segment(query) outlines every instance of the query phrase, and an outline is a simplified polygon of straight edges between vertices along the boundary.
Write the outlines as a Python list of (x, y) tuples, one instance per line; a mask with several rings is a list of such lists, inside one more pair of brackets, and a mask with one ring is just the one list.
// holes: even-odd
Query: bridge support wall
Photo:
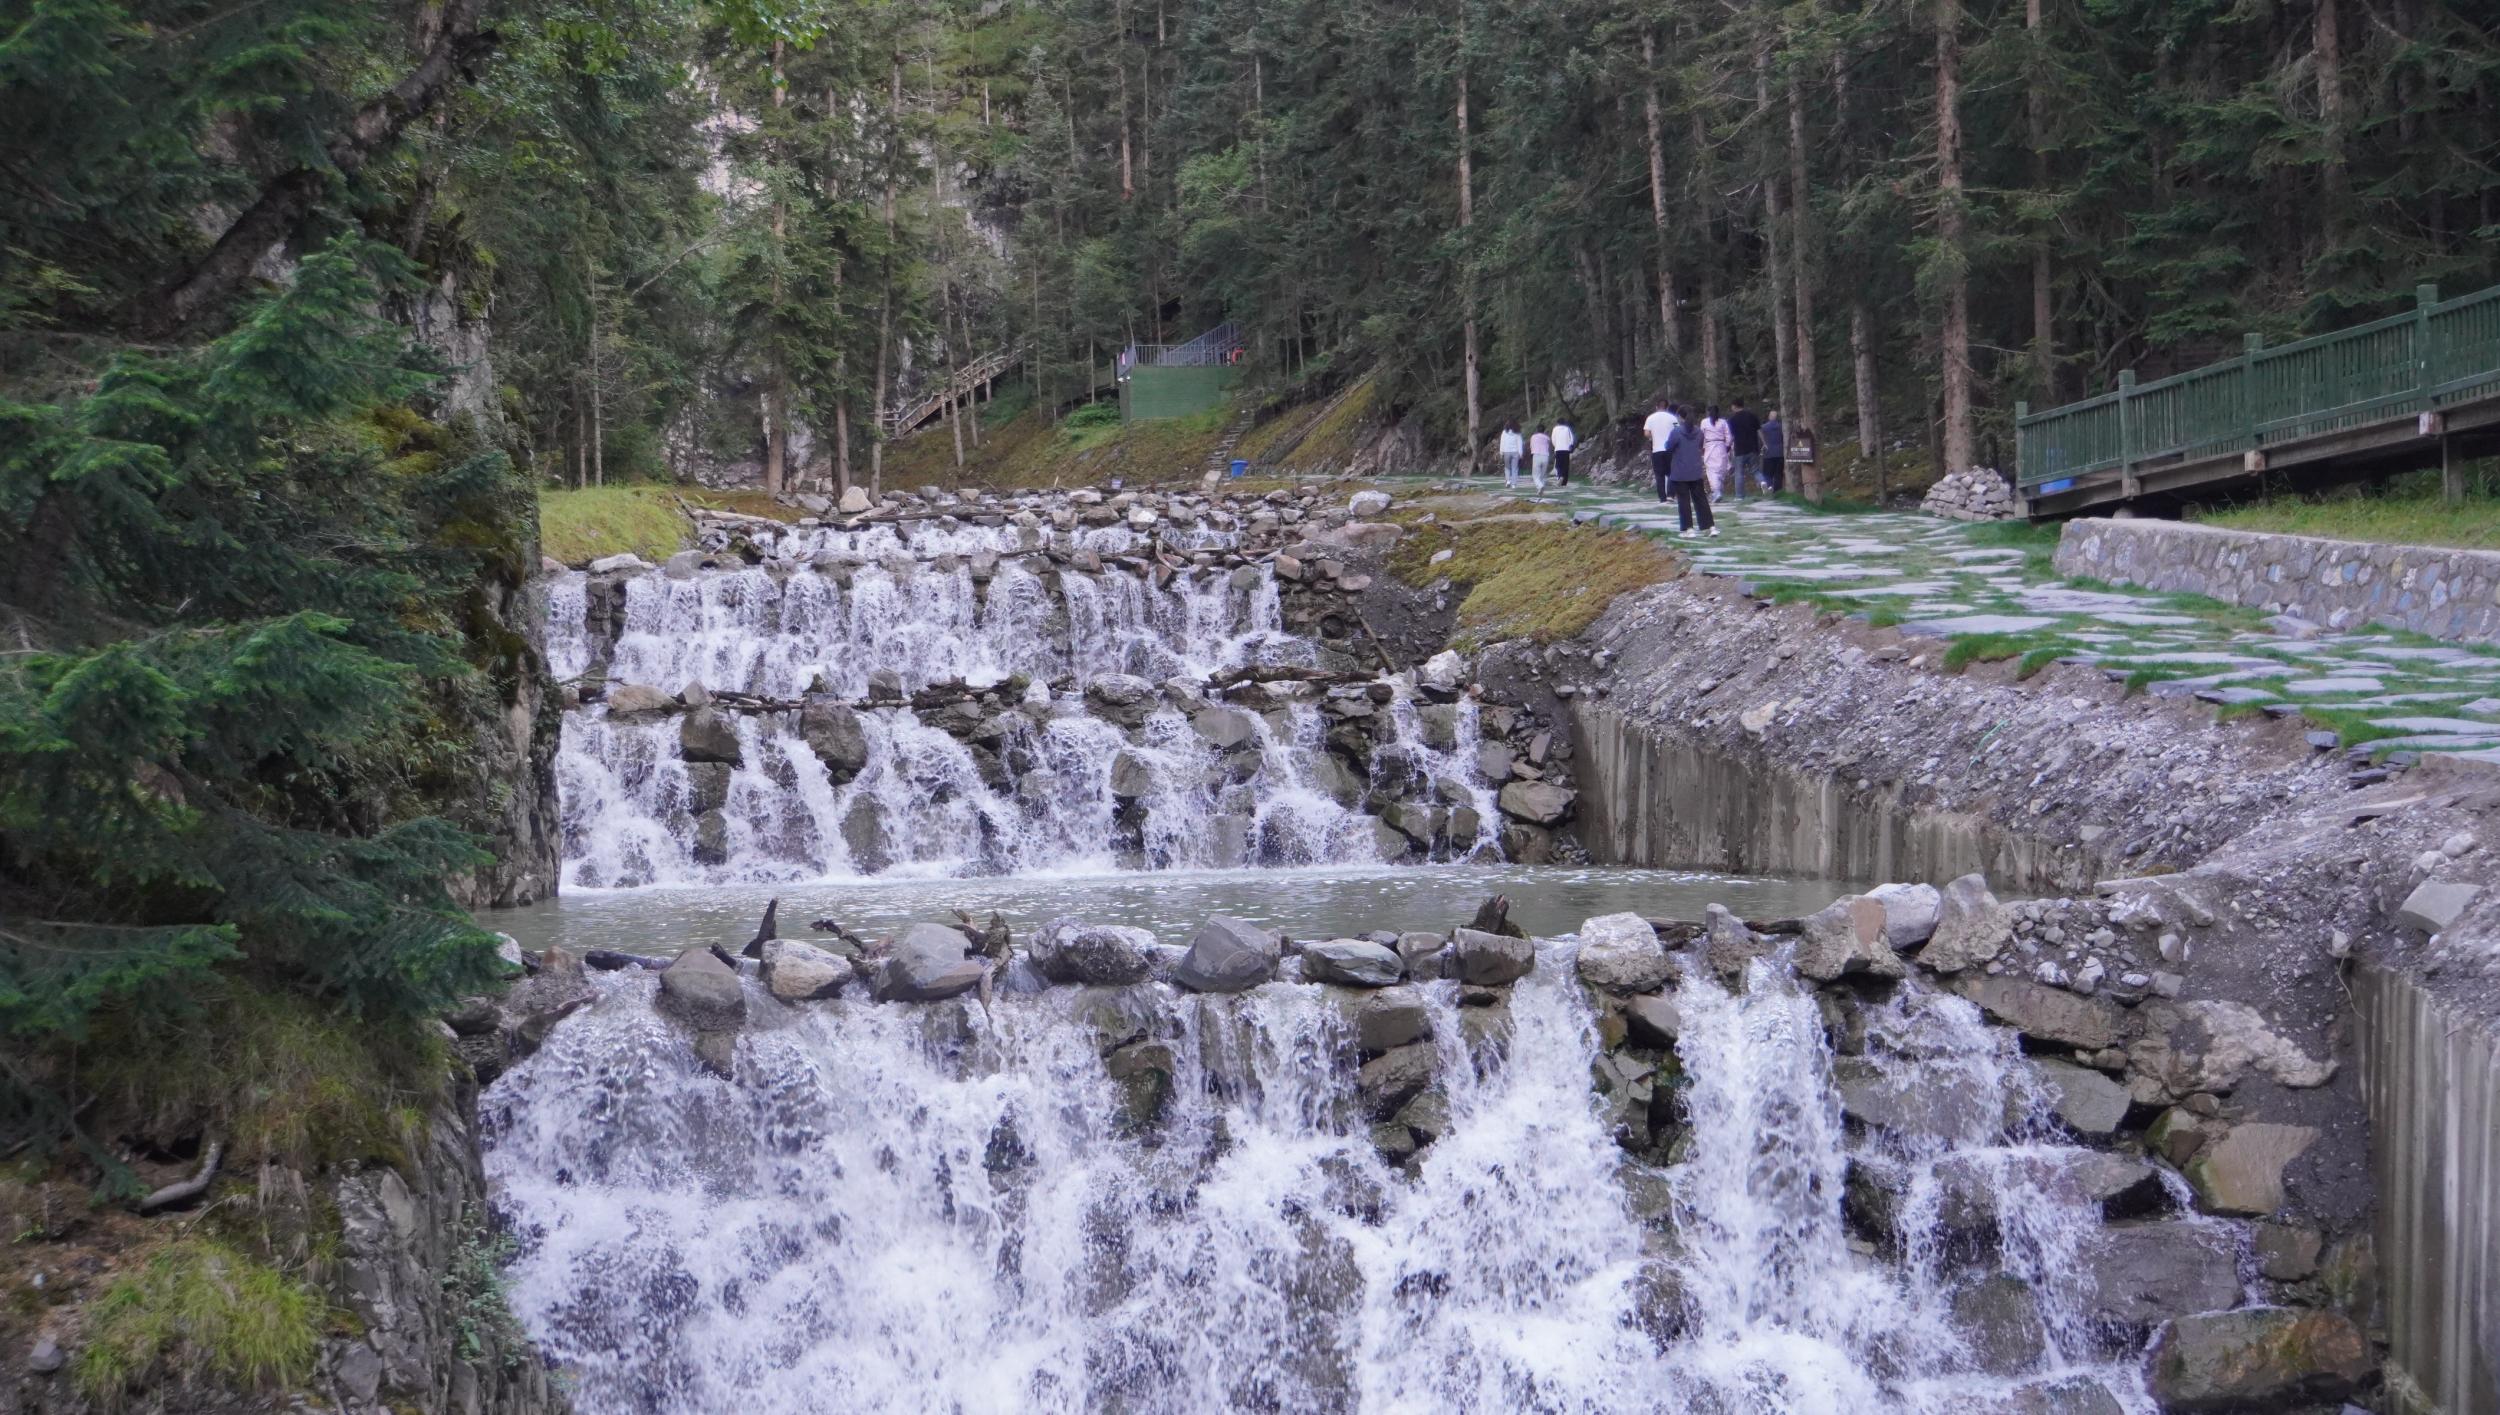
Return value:
[(2140, 519), (2080, 519), (2066, 523), (2054, 563), (2059, 573), (2162, 591), (2189, 592), (2270, 612), (2293, 614), (2332, 630), (2374, 623), (2455, 641), (2500, 644), (2500, 552), (2340, 541), (2314, 537), (2230, 531), (2191, 523)]

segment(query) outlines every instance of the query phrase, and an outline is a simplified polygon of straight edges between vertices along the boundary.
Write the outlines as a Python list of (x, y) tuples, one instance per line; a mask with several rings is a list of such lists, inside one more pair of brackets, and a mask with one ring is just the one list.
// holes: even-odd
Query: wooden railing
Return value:
[(918, 426), (952, 401), (966, 396), (1013, 365), (1021, 355), (1010, 348), (985, 354), (957, 372), (946, 387), (908, 404), (898, 405), (886, 411), (882, 418), (885, 435), (893, 439)]
[(2423, 285), (2412, 312), (2270, 348), (2251, 333), (2239, 357), (2144, 384), (2122, 371), (2116, 391), (2039, 413), (2017, 405), (2019, 485), (2026, 490), (2115, 469), (2128, 484), (2146, 467), (2262, 452), (2269, 447), (2419, 415), (2500, 394), (2500, 286), (2442, 303), (2434, 286)]

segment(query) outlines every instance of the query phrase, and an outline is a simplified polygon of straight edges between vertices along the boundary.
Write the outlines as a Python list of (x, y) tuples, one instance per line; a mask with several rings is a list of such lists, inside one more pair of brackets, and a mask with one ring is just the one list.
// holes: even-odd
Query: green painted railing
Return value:
[(2442, 303), (2429, 285), (2419, 287), (2414, 311), (2271, 348), (2252, 333), (2239, 357), (2140, 385), (2125, 371), (2115, 392), (2038, 413), (2017, 405), (2019, 484), (2028, 491), (2050, 483), (2114, 470), (2129, 481), (2148, 468), (2242, 454), (2331, 433), (2431, 412), (2500, 393), (2500, 286)]

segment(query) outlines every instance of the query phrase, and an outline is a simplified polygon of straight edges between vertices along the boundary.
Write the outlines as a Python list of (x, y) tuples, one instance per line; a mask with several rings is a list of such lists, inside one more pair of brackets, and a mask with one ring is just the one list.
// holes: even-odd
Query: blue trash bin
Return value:
[(1245, 478), (1249, 464), (1246, 460), (1237, 459), (1231, 461), (1229, 475), (1232, 479)]

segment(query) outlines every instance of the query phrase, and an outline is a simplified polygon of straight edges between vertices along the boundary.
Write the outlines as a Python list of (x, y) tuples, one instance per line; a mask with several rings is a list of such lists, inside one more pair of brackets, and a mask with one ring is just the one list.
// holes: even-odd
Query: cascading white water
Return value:
[[(2059, 1348), (2017, 1376), (1979, 1376), (1944, 1312), (1947, 1272), (1915, 1256), (1887, 1265), (1849, 1242), (1841, 1181), (1872, 1143), (1844, 1135), (1818, 1008), (1775, 963), (1757, 963), (1740, 993), (1695, 975), (1677, 991), (1689, 1138), (1670, 1174), (1672, 1233), (1645, 1228), (1590, 1088), (1596, 1031), (1566, 943), (1550, 944), (1500, 1012), (1462, 1008), (1454, 983), (1422, 983), (1450, 1125), (1406, 1172), (1383, 1163), (1360, 1110), (1348, 1023), (1324, 990), (1279, 982), (1236, 997), (1069, 989), (920, 1008), (841, 1001), (788, 1010), (756, 993), (734, 1083), (711, 1075), (651, 1006), (651, 979), (624, 974), (486, 1096), (487, 1168), (520, 1241), (510, 1295), (531, 1334), (575, 1373), (583, 1412), (1167, 1410), (1953, 1412), (1998, 1409), (2021, 1382), (2088, 1371), (2134, 1412), (2151, 1409), (2129, 1372)], [(1867, 1060), (1891, 1077), (1943, 1061), (1988, 1096), (2024, 1094), (2012, 1045), (1956, 999), (1913, 996), (1871, 1023)], [(1168, 1045), (1174, 1089), (1160, 1125), (1138, 1135), (1098, 1049), (1098, 1028)], [(2038, 1262), (2096, 1217), (2055, 1191), (2024, 1191), (2011, 1164), (2005, 1205), (2038, 1208), (2003, 1239), (2007, 1266)], [(1977, 1129), (1872, 1156), (1925, 1169), (2026, 1146)], [(1688, 1314), (1663, 1342), (1643, 1326), (1647, 1272), (1670, 1275)], [(2066, 1300), (2067, 1270), (2026, 1270), (2048, 1304)]]
[[(1112, 674), (1197, 681), (1250, 666), (1309, 666), (1315, 646), (1284, 631), (1276, 577), (1259, 565), (1146, 574), (1008, 559), (968, 563), (1045, 537), (1035, 529), (921, 523), (905, 528), (791, 530), (768, 563), (629, 575), (604, 588), (616, 628), (612, 645), (593, 641), (591, 585), (577, 572), (550, 580), (550, 665), (565, 679), (599, 668), (604, 679), (674, 692), (688, 684), (788, 701), (812, 690), (851, 701), (869, 697), (872, 674), (890, 673), (906, 695), (942, 683), (989, 689), (1020, 673), (1035, 686), (974, 743), (907, 706), (873, 707), (858, 714), (868, 758), (847, 780), (831, 778), (793, 710), (739, 715), (739, 758), (709, 796), (679, 752), (677, 717), (615, 718), (597, 701), (567, 711), (558, 766), (568, 888), (791, 882), (892, 873), (943, 875), (1367, 863), (1379, 857), (1369, 818), (1318, 783), (1320, 722), (1307, 703), (1253, 715), (1256, 751), (1220, 760), (1177, 713), (1157, 712), (1134, 733), (1085, 714), (1081, 689), (1044, 689)], [(1487, 853), (1496, 818), (1472, 768), (1472, 735), (1461, 751), (1413, 750), (1478, 798), (1476, 837), (1452, 853)], [(1107, 553), (1128, 546), (1125, 526), (1087, 529)], [(721, 818), (708, 842), (697, 818), (716, 804)], [(1399, 740), (1417, 734), (1412, 712), (1400, 713)], [(1184, 538), (1230, 536), (1201, 526)]]

